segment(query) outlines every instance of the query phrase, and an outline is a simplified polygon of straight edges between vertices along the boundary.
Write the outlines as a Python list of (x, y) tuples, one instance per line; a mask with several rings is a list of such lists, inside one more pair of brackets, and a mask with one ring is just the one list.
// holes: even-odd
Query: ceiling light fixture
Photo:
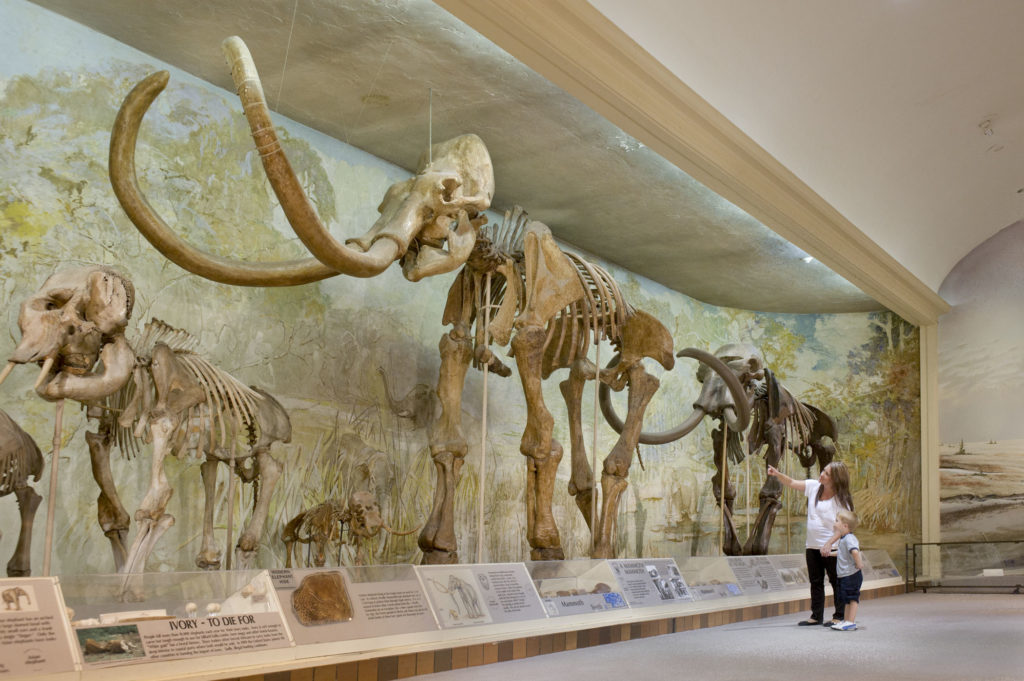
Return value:
[(984, 119), (978, 126), (982, 132), (983, 136), (991, 136), (995, 133), (992, 128), (992, 123), (991, 119)]
[(802, 258), (801, 258), (803, 262), (809, 264), (814, 261), (814, 257), (812, 256), (806, 256)]

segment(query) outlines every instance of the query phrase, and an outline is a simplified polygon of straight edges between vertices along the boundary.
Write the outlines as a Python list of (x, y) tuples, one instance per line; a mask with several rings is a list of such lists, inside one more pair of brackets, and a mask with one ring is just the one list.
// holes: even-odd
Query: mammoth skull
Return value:
[(350, 496), (347, 509), (349, 516), (349, 524), (350, 530), (354, 537), (365, 538), (376, 536), (384, 525), (379, 504), (374, 496), (369, 491), (360, 491), (354, 493)]
[(493, 167), (485, 145), (477, 135), (468, 134), (434, 145), (419, 163), (415, 177), (390, 186), (379, 208), (380, 217), (367, 233), (344, 244), (335, 239), (321, 221), (294, 172), (278, 140), (252, 58), (243, 42), (235, 36), (226, 40), (223, 47), (265, 171), (291, 227), (314, 257), (295, 261), (252, 263), (216, 256), (197, 249), (179, 237), (151, 207), (138, 186), (135, 169), (135, 147), (144, 113), (168, 83), (168, 72), (158, 72), (143, 80), (126, 96), (112, 130), (109, 169), (113, 190), (129, 218), (146, 238), (171, 261), (197, 275), (226, 284), (252, 286), (289, 286), (313, 282), (340, 274), (361, 277), (374, 277), (399, 259), (405, 276), (412, 281), (457, 269), (468, 259), (494, 193)]
[(122, 387), (130, 376), (135, 363), (135, 356), (123, 334), (130, 317), (134, 301), (134, 288), (129, 280), (114, 270), (100, 266), (64, 269), (49, 277), (38, 291), (22, 303), (18, 321), (22, 338), (10, 358), (4, 377), (15, 364), (37, 363), (43, 366), (35, 389), (45, 399), (54, 401), (66, 398), (88, 403), (106, 397)]
[[(725, 420), (732, 429), (738, 431), (737, 419), (741, 410), (750, 410), (746, 404), (738, 406), (733, 394), (721, 376), (711, 371), (706, 364), (702, 364), (697, 373), (697, 380), (702, 383), (702, 390), (694, 405), (705, 413)], [(730, 343), (719, 348), (714, 355), (730, 369), (743, 389), (748, 400), (753, 396), (754, 382), (764, 379), (764, 361), (760, 350), (755, 346), (744, 343)]]

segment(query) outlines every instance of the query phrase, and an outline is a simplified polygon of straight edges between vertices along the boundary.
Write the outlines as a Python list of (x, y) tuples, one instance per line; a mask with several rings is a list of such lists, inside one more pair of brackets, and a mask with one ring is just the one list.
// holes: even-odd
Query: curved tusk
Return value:
[(44, 361), (40, 372), (33, 387), (34, 390), (38, 390), (49, 374), (56, 359), (52, 356), (48, 356)]
[(423, 524), (411, 530), (402, 532), (403, 531), (396, 531), (391, 528), (386, 524), (382, 523), (382, 527), (393, 536), (406, 536), (418, 532), (423, 528)]
[(226, 39), (221, 46), (231, 68), (232, 76), (267, 177), (293, 230), (299, 238), (316, 258), (335, 272), (360, 277), (376, 276), (402, 255), (404, 249), (398, 242), (388, 238), (376, 239), (366, 252), (356, 250), (337, 241), (324, 226), (297, 178), (281, 146), (271, 119), (260, 80), (250, 53), (244, 42), (237, 35)]
[(0, 374), (0, 384), (2, 384), (10, 374), (16, 364), (15, 362), (8, 362)]
[(272, 263), (249, 263), (210, 254), (191, 245), (177, 235), (153, 209), (138, 185), (135, 163), (135, 152), (138, 134), (142, 119), (150, 106), (167, 84), (169, 75), (165, 70), (153, 74), (137, 84), (125, 98), (117, 115), (111, 134), (109, 164), (109, 174), (114, 192), (126, 214), (139, 231), (160, 253), (179, 266), (202, 277), (225, 284), (249, 286), (291, 286), (318, 281), (338, 273), (312, 258)]
[[(750, 405), (742, 386), (735, 374), (722, 360), (707, 352), (694, 348), (686, 348), (676, 353), (676, 357), (685, 357), (696, 359), (718, 373), (729, 388), (736, 406), (735, 419), (726, 425), (737, 432), (743, 432), (749, 424), (750, 416)], [(694, 429), (707, 413), (696, 404), (691, 414), (679, 425), (672, 429), (656, 433), (641, 432), (638, 443), (651, 445), (666, 444), (682, 438)], [(612, 428), (621, 433), (624, 424), (615, 412), (610, 397), (610, 388), (602, 383), (600, 387), (599, 396), (601, 409), (606, 420)], [(619, 356), (615, 355), (609, 363), (609, 368), (618, 362)]]
[[(638, 440), (639, 444), (655, 445), (666, 444), (677, 440), (683, 437), (693, 430), (705, 416), (705, 412), (699, 408), (695, 408), (688, 418), (678, 426), (670, 430), (654, 433), (641, 432)], [(610, 386), (602, 382), (599, 387), (599, 403), (606, 422), (620, 435), (625, 424), (617, 414), (612, 403)], [(617, 353), (610, 361), (606, 368), (612, 368), (620, 359)]]

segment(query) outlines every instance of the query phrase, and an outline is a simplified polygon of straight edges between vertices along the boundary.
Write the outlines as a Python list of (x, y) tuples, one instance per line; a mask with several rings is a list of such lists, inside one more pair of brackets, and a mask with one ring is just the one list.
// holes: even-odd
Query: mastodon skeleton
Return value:
[(271, 495), (281, 473), (281, 464), (269, 453), (274, 442), (290, 442), (291, 430), (287, 413), (272, 395), (254, 386), (247, 386), (194, 351), (199, 342), (190, 334), (156, 319), (148, 322), (135, 345), (137, 356), (133, 379), (107, 399), (111, 414), (119, 414), (117, 420), (106, 422), (112, 437), (103, 441), (118, 441), (123, 451), (131, 451), (139, 437), (153, 442), (151, 486), (139, 511), (140, 523), (155, 522), (149, 536), (140, 528), (135, 544), (142, 548), (131, 551), (124, 572), (142, 571), (154, 543), (174, 519), (164, 512), (172, 491), (162, 470), (165, 456), (202, 455), (201, 472), (205, 495), (202, 543), (195, 561), (198, 568), (209, 569), (221, 566), (221, 552), (214, 537), (214, 518), (218, 462), (229, 465), (229, 476), (236, 474), (245, 482), (254, 482), (252, 513), (235, 546), (236, 567), (251, 567), (268, 514)]
[[(241, 462), (252, 457), (256, 465), (235, 468), (245, 480), (259, 479), (262, 485), (251, 519), (239, 538), (236, 554), (243, 565), (252, 561), (269, 507), (269, 496), (280, 473), (280, 466), (269, 454), (272, 442), (289, 440), (290, 427), (286, 413), (277, 401), (263, 391), (248, 388), (194, 352), (197, 341), (186, 332), (152, 319), (139, 339), (129, 343), (126, 332), (136, 294), (130, 279), (105, 265), (62, 269), (50, 276), (35, 294), (23, 301), (19, 315), (20, 341), (0, 379), (18, 364), (39, 363), (42, 367), (35, 388), (38, 395), (57, 404), (57, 433), (64, 400), (70, 399), (85, 405), (87, 417), (98, 422), (96, 431), (86, 433), (94, 478), (101, 489), (97, 503), (99, 524), (111, 543), (117, 572), (141, 572), (156, 541), (175, 521), (165, 510), (173, 492), (162, 466), (167, 455), (193, 450), (206, 455), (202, 467), (206, 497), (203, 545), (196, 563), (205, 568), (218, 564), (212, 535), (216, 461)], [(120, 500), (110, 467), (110, 451), (115, 445), (129, 457), (136, 451), (139, 437), (153, 444), (149, 488), (135, 515), (138, 528), (131, 549), (126, 548), (130, 519)], [(236, 456), (235, 447), (242, 432), (248, 437), (249, 448)]]

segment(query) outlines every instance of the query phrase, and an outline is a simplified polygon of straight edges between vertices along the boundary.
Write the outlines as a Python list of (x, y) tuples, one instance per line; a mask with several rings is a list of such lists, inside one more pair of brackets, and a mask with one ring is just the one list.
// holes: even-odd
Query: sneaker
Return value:
[(858, 629), (855, 623), (847, 621), (843, 621), (833, 625), (831, 628), (835, 630), (842, 631), (852, 631)]

